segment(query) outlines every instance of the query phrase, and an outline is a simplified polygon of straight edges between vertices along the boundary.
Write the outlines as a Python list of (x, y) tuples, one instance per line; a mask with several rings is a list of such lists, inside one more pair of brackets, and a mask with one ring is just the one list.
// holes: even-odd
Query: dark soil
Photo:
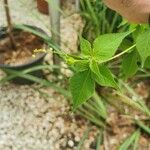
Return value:
[(8, 36), (8, 35), (0, 40), (0, 64), (3, 64), (13, 66), (25, 64), (32, 60), (32, 59), (36, 59), (32, 57), (33, 51), (35, 49), (40, 49), (42, 48), (44, 43), (43, 40), (36, 36), (28, 32), (23, 32), (25, 31), (16, 30), (18, 31), (13, 31), (13, 34), (16, 46), (16, 49), (13, 49), (11, 45), (10, 40)]

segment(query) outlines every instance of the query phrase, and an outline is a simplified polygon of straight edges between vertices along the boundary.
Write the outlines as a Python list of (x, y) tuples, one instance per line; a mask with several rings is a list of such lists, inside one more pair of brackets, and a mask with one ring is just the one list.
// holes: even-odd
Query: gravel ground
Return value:
[[(87, 129), (89, 127), (87, 121), (80, 119), (76, 120), (74, 116), (70, 111), (67, 103), (65, 99), (61, 96), (55, 93), (51, 88), (49, 92), (52, 95), (48, 99), (42, 98), (38, 91), (34, 90), (33, 87), (25, 86), (20, 86), (9, 84), (4, 86), (0, 86), (0, 150), (71, 150), (75, 148), (81, 139), (84, 133)], [(93, 127), (87, 139), (84, 144), (83, 149), (86, 150), (92, 150), (92, 147), (90, 148), (93, 142), (97, 132), (95, 127)]]

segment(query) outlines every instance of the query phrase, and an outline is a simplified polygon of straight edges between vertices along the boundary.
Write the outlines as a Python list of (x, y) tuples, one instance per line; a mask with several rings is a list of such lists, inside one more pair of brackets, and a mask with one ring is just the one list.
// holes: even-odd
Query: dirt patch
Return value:
[(20, 30), (16, 30), (12, 32), (14, 37), (16, 47), (14, 50), (11, 45), (10, 40), (7, 34), (6, 35), (5, 37), (0, 40), (0, 56), (1, 54), (0, 63), (3, 64), (13, 66), (25, 64), (35, 58), (32, 57), (33, 51), (34, 49), (38, 49), (42, 48), (44, 43), (43, 40), (36, 36), (28, 32), (25, 32)]

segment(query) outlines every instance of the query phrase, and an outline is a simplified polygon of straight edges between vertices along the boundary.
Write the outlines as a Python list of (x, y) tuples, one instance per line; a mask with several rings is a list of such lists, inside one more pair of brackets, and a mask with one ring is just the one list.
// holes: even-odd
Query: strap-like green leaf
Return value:
[(139, 137), (140, 131), (138, 130), (134, 132), (130, 137), (126, 139), (122, 145), (120, 146), (118, 150), (128, 150), (128, 148), (129, 148), (131, 144), (133, 144), (137, 137)]

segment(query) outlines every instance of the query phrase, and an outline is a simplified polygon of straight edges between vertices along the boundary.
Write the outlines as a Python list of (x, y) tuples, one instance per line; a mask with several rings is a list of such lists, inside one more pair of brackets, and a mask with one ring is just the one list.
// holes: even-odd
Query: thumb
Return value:
[(110, 8), (116, 11), (121, 15), (127, 19), (129, 21), (135, 23), (148, 23), (150, 11), (150, 0), (103, 0), (106, 5)]

